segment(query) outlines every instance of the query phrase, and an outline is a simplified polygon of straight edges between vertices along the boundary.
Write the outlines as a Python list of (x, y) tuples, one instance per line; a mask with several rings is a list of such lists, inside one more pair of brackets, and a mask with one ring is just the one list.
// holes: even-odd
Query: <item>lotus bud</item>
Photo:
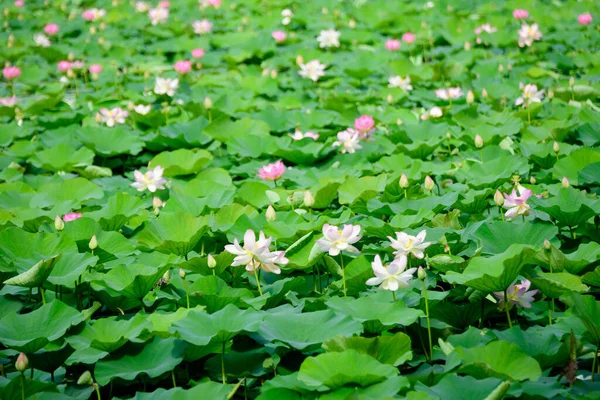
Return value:
[(309, 208), (313, 206), (315, 202), (315, 200), (310, 191), (311, 190), (307, 190), (305, 193), (304, 198), (304, 205)]
[(469, 51), (471, 48), (471, 46), (470, 41), (469, 43), (468, 41), (464, 43), (464, 49), (465, 51)]
[(60, 216), (56, 216), (54, 223), (54, 226), (57, 231), (61, 231), (63, 230), (65, 226), (64, 222)]
[(554, 93), (553, 90), (549, 89), (547, 93), (547, 95), (548, 99), (552, 99), (554, 97)]
[(159, 207), (164, 207), (165, 203), (158, 197), (153, 197), (152, 205), (155, 210), (161, 208)]
[(209, 268), (212, 269), (216, 268), (217, 264), (216, 260), (215, 259), (212, 255), (213, 254), (209, 254), (207, 258), (207, 263)]
[(574, 86), (575, 82), (575, 80), (573, 76), (571, 76), (569, 80), (569, 86), (572, 87)]
[(425, 190), (430, 191), (432, 191), (435, 185), (433, 180), (428, 174), (425, 178), (424, 183)]
[(498, 67), (498, 72), (502, 73), (504, 70), (504, 66), (501, 64), (499, 64)]
[(22, 372), (23, 372), (27, 369), (29, 365), (29, 361), (25, 353), (21, 352), (17, 359), (15, 363), (15, 367), (17, 371)]
[(272, 79), (276, 79), (278, 75), (278, 73), (276, 69), (272, 69), (270, 72), (270, 76)]
[(558, 154), (560, 151), (560, 147), (558, 143), (559, 142), (554, 141), (553, 146), (553, 151)]
[(569, 181), (567, 178), (568, 177), (563, 177), (561, 183), (563, 188), (568, 188), (570, 186)]
[(478, 134), (475, 136), (474, 143), (476, 148), (481, 149), (483, 146), (483, 141), (482, 137)]
[(89, 371), (85, 371), (78, 379), (77, 381), (77, 385), (81, 385), (92, 386), (94, 383), (90, 372)]
[(162, 280), (165, 284), (169, 284), (168, 283), (170, 279), (170, 270), (168, 270), (163, 274)]
[(535, 185), (537, 182), (536, 178), (532, 176), (530, 178), (530, 183), (531, 185)]
[(350, 21), (349, 19), (348, 26), (353, 29), (354, 28), (356, 27), (356, 23), (352, 18)]
[(507, 69), (508, 71), (512, 71), (513, 67), (512, 68), (512, 64), (507, 64)]
[(545, 239), (543, 245), (545, 250), (550, 250), (551, 248), (551, 244), (548, 239)]
[(419, 266), (417, 274), (419, 280), (425, 280), (426, 276), (426, 273), (422, 266)]
[(388, 103), (392, 103), (394, 100), (392, 95), (390, 94), (388, 94), (386, 98), (386, 100)]
[(403, 172), (399, 180), (399, 184), (400, 188), (404, 189), (408, 188), (409, 184), (409, 182), (407, 177)]
[(93, 235), (89, 242), (89, 249), (92, 250), (96, 249), (98, 247), (98, 243), (96, 235)]
[(481, 93), (482, 93), (482, 98), (486, 99), (487, 97), (488, 99), (488, 93), (486, 89), (484, 88)]
[(262, 77), (265, 77), (269, 75), (270, 71), (269, 69), (265, 68), (262, 70), (262, 74), (261, 72)]
[(179, 270), (179, 274), (180, 278), (184, 279), (186, 277), (186, 273), (181, 267)]
[(298, 65), (303, 64), (304, 64), (304, 60), (302, 56), (300, 55), (299, 54), (296, 58), (296, 62)]
[(266, 220), (270, 222), (272, 222), (276, 220), (276, 213), (274, 209), (271, 205), (269, 205), (266, 212)]
[(472, 104), (474, 102), (475, 98), (474, 94), (472, 90), (470, 90), (467, 92), (466, 99), (466, 103), (468, 104)]
[(499, 207), (503, 206), (505, 200), (500, 191), (498, 190), (497, 189), (494, 195), (494, 203)]
[(211, 109), (213, 106), (212, 100), (208, 97), (205, 97), (204, 101), (204, 105), (205, 109)]

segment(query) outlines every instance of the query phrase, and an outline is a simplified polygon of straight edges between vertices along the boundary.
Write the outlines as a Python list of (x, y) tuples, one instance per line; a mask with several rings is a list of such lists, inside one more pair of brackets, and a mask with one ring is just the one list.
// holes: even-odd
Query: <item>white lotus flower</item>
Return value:
[(367, 280), (365, 284), (372, 286), (379, 285), (380, 289), (395, 291), (399, 288), (405, 288), (409, 287), (408, 281), (409, 282), (417, 268), (411, 268), (405, 271), (407, 264), (407, 256), (401, 256), (397, 258), (387, 267), (382, 264), (380, 256), (376, 255), (374, 260), (372, 263), (372, 267), (375, 277)]
[(538, 41), (541, 40), (542, 34), (538, 27), (537, 22), (531, 25), (525, 24), (524, 23), (518, 32), (519, 37), (518, 42), (519, 47), (523, 47), (527, 46), (528, 47), (532, 45), (534, 41)]
[(522, 91), (522, 96), (518, 98), (515, 102), (516, 106), (522, 105), (524, 109), (532, 103), (539, 103), (542, 101), (544, 94), (544, 90), (538, 90), (537, 85), (531, 84), (523, 85), (523, 83), (520, 83), (520, 88)]
[(243, 265), (249, 273), (254, 274), (256, 270), (260, 269), (277, 274), (281, 272), (280, 267), (276, 264), (284, 265), (289, 263), (284, 251), (270, 251), (269, 248), (273, 237), (266, 238), (263, 232), (260, 232), (258, 241), (256, 240), (255, 233), (249, 228), (245, 233), (243, 246), (240, 245), (237, 238), (234, 239), (234, 243), (225, 246), (225, 250), (232, 254), (236, 255), (231, 266), (239, 266)]
[(142, 1), (139, 1), (135, 3), (135, 8), (136, 12), (137, 12), (143, 13), (149, 11), (150, 7), (148, 4)]
[(433, 106), (429, 111), (425, 111), (421, 116), (422, 121), (423, 120), (427, 120), (430, 118), (438, 118), (442, 117), (443, 113), (442, 109), (437, 106)]
[(157, 77), (155, 83), (154, 93), (161, 95), (165, 94), (171, 97), (173, 96), (178, 88), (179, 83), (179, 79), (163, 78)]
[(318, 140), (319, 136), (319, 134), (310, 131), (305, 133), (304, 133), (299, 130), (297, 128), (293, 134), (287, 134), (295, 141), (301, 140), (306, 138), (310, 138), (314, 140)]
[(36, 44), (38, 46), (46, 48), (46, 47), (50, 47), (52, 43), (51, 42), (48, 37), (41, 33), (38, 33), (34, 35), (34, 41)]
[(319, 43), (319, 48), (339, 47), (340, 45), (339, 39), (342, 34), (334, 29), (324, 30), (320, 31), (320, 35), (316, 38)]
[(426, 235), (426, 230), (423, 230), (416, 236), (409, 235), (403, 232), (396, 232), (396, 239), (389, 236), (387, 237), (391, 242), (391, 247), (396, 250), (394, 253), (396, 257), (407, 256), (411, 254), (415, 257), (421, 259), (424, 257), (424, 250), (431, 245), (431, 242), (424, 242)]
[(324, 237), (316, 241), (319, 245), (321, 251), (327, 252), (332, 256), (339, 255), (341, 251), (347, 251), (353, 253), (359, 253), (359, 250), (352, 245), (357, 242), (363, 236), (359, 235), (361, 228), (359, 225), (353, 225), (347, 224), (343, 226), (343, 229), (340, 229), (336, 226), (325, 224), (322, 229)]
[(347, 153), (352, 154), (356, 152), (356, 150), (363, 148), (360, 144), (360, 132), (357, 131), (351, 128), (346, 129), (346, 130), (338, 132), (337, 137), (337, 141), (332, 144), (333, 148), (340, 147), (341, 154)]
[(128, 117), (128, 111), (124, 110), (118, 107), (111, 109), (103, 108), (99, 110), (98, 114), (96, 115), (96, 119), (98, 122), (105, 123), (108, 127), (112, 127), (119, 124), (123, 124), (127, 121), (124, 120)]
[(312, 60), (305, 64), (300, 63), (300, 69), (299, 73), (302, 77), (310, 79), (315, 82), (321, 77), (325, 75), (324, 71), (327, 65), (319, 63), (319, 60)]
[(388, 87), (393, 88), (400, 88), (407, 92), (413, 90), (411, 83), (410, 75), (403, 79), (401, 76), (393, 76), (388, 79), (389, 85), (388, 83)]
[(204, 20), (193, 22), (192, 26), (196, 34), (201, 35), (210, 33), (212, 30), (212, 23), (206, 19), (202, 19)]
[(460, 87), (456, 87), (454, 88), (450, 88), (444, 89), (446, 88), (437, 89), (435, 92), (436, 96), (441, 99), (446, 100), (450, 99), (454, 99), (462, 97), (463, 95), (462, 89)]
[(151, 110), (151, 105), (148, 105), (140, 104), (135, 106), (134, 107), (134, 111), (139, 114), (142, 115), (147, 115)]
[(164, 189), (164, 185), (166, 181), (163, 177), (164, 169), (157, 165), (154, 169), (150, 170), (143, 174), (138, 170), (134, 171), (135, 182), (130, 185), (140, 191), (148, 190), (153, 193), (159, 189)]
[(169, 15), (169, 8), (159, 7), (158, 8), (150, 9), (148, 13), (148, 17), (150, 18), (151, 22), (151, 24), (155, 26), (156, 25), (166, 23), (168, 19)]

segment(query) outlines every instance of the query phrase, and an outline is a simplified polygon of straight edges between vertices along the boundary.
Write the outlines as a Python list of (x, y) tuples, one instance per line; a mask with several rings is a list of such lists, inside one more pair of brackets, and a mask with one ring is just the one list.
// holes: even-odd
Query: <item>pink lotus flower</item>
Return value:
[(89, 72), (92, 74), (98, 75), (99, 74), (102, 72), (102, 65), (98, 64), (93, 64), (89, 66)]
[(79, 70), (84, 68), (85, 67), (85, 63), (82, 61), (73, 61), (70, 66), (72, 70)]
[(219, 8), (222, 2), (222, 0), (208, 0), (208, 4), (213, 7), (218, 8)]
[(296, 129), (294, 133), (289, 135), (292, 139), (296, 141), (301, 140), (306, 138), (310, 138), (314, 140), (318, 140), (319, 136), (317, 133), (311, 132), (310, 131), (305, 133), (301, 132), (300, 130)]
[(70, 222), (82, 217), (83, 216), (82, 213), (72, 212), (73, 213), (68, 213), (63, 216), (63, 221), (66, 222)]
[(385, 46), (387, 50), (392, 51), (397, 51), (400, 47), (400, 41), (396, 39), (390, 39), (385, 42)]
[(403, 41), (408, 44), (411, 44), (415, 42), (416, 37), (413, 33), (409, 32), (402, 34), (402, 41)]
[(60, 28), (59, 29), (59, 25), (52, 23), (51, 24), (47, 24), (44, 28), (44, 31), (49, 35), (56, 35), (58, 32)]
[(529, 13), (527, 10), (521, 9), (515, 9), (513, 12), (513, 17), (517, 20), (521, 20), (525, 19), (529, 17)]
[(8, 107), (12, 107), (16, 104), (17, 98), (16, 96), (10, 96), (12, 97), (0, 98), (0, 106)]
[(58, 62), (58, 70), (61, 72), (66, 72), (71, 69), (71, 62), (66, 60), (64, 60)]
[[(521, 280), (521, 284), (511, 284), (507, 289), (506, 293), (507, 293), (508, 306), (509, 310), (512, 306), (514, 304), (518, 305), (524, 308), (531, 308), (531, 304), (534, 300), (534, 297), (538, 290), (533, 290), (529, 291), (531, 284), (530, 280), (524, 279), (526, 280)], [(505, 305), (504, 302), (504, 292), (494, 292), (494, 296), (499, 299), (499, 308), (503, 309)]]
[(192, 65), (191, 61), (187, 60), (183, 60), (181, 61), (177, 61), (174, 66), (174, 69), (180, 74), (186, 74), (190, 72), (191, 71)]
[(19, 8), (24, 6), (24, 1), (22, 0), (15, 0), (14, 5), (14, 6)]
[(17, 78), (21, 75), (21, 70), (19, 67), (13, 66), (8, 66), (10, 67), (6, 67), (2, 70), (4, 78), (7, 80), (13, 80)]
[(191, 54), (193, 58), (202, 58), (205, 54), (205, 50), (201, 48), (197, 48), (192, 50)]
[(589, 13), (585, 13), (578, 16), (578, 21), (580, 25), (586, 26), (592, 23), (592, 15)]
[(322, 226), (323, 238), (316, 241), (316, 243), (320, 246), (319, 251), (328, 252), (330, 256), (338, 256), (343, 250), (351, 253), (359, 253), (359, 250), (353, 245), (359, 241), (362, 236), (360, 233), (361, 227), (358, 225), (345, 224), (341, 230), (336, 226), (325, 224)]
[(158, 3), (158, 7), (161, 8), (169, 8), (170, 6), (170, 2), (168, 1), (161, 1)]
[(503, 206), (510, 209), (504, 214), (508, 218), (513, 218), (517, 216), (522, 215), (527, 216), (530, 212), (530, 206), (526, 202), (532, 195), (532, 190), (526, 189), (523, 188), (518, 195), (517, 192), (514, 188), (510, 195), (504, 193), (505, 201)]
[(373, 129), (375, 123), (373, 117), (369, 115), (363, 115), (356, 119), (354, 125), (355, 129), (362, 133), (368, 132), (372, 129)]
[(282, 161), (280, 159), (274, 163), (269, 164), (264, 166), (259, 169), (257, 176), (261, 179), (269, 181), (274, 181), (280, 178), (284, 175), (286, 168)]
[(101, 9), (94, 8), (83, 11), (82, 16), (86, 21), (94, 21), (105, 16), (106, 15), (106, 11), (102, 9)]
[(287, 36), (285, 32), (283, 31), (273, 31), (271, 35), (276, 42), (279, 43), (280, 43), (286, 40)]

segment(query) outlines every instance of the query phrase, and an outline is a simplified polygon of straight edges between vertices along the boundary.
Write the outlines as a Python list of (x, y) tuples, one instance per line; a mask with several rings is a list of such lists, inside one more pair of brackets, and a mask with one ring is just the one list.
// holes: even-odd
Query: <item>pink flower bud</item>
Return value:
[(271, 35), (276, 42), (279, 43), (280, 43), (286, 40), (287, 35), (286, 34), (284, 31), (273, 31)]
[(385, 46), (387, 50), (392, 51), (397, 51), (400, 47), (400, 41), (395, 39), (390, 39), (385, 42)]
[(19, 67), (13, 66), (9, 66), (11, 67), (5, 67), (2, 72), (5, 79), (10, 80), (12, 80), (18, 78), (21, 74), (21, 70)]
[(366, 132), (370, 130), (374, 127), (374, 122), (373, 118), (369, 115), (362, 115), (362, 116), (356, 119), (354, 125), (355, 129), (361, 132)]
[(58, 62), (58, 70), (61, 72), (66, 72), (71, 69), (71, 62), (66, 60), (64, 60)]
[(59, 25), (52, 23), (51, 24), (47, 24), (44, 28), (44, 31), (49, 35), (56, 35), (58, 32), (60, 28), (59, 29)]
[(205, 50), (201, 48), (197, 48), (192, 50), (191, 54), (193, 58), (202, 58), (205, 54)]
[(526, 10), (522, 9), (515, 9), (513, 12), (513, 17), (517, 20), (522, 20), (528, 18), (529, 14), (530, 13)]
[(175, 63), (174, 68), (178, 73), (182, 74), (186, 74), (190, 72), (192, 67), (192, 65), (191, 61), (187, 60), (182, 60), (184, 61), (179, 61)]
[(24, 6), (24, 1), (22, 0), (15, 0), (14, 5), (16, 7), (20, 8)]
[(102, 71), (102, 66), (98, 64), (93, 64), (89, 66), (89, 72), (93, 74), (100, 74)]
[(589, 13), (585, 13), (578, 16), (578, 21), (580, 25), (586, 26), (592, 23), (592, 15)]
[(408, 44), (413, 44), (416, 38), (414, 34), (410, 32), (409, 32), (402, 34), (402, 41)]
[(21, 352), (17, 359), (15, 363), (15, 367), (19, 372), (23, 372), (27, 369), (29, 365), (29, 361), (25, 353)]

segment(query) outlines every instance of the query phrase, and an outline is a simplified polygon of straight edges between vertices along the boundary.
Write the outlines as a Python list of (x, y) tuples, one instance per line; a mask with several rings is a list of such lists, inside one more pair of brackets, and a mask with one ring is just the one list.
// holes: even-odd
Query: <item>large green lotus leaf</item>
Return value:
[(55, 172), (62, 171), (69, 172), (74, 170), (75, 168), (82, 167), (93, 164), (94, 152), (85, 147), (78, 149), (76, 149), (65, 143), (61, 143), (59, 144), (34, 153), (28, 161), (35, 167)]
[(339, 352), (351, 349), (364, 354), (368, 354), (382, 363), (398, 366), (412, 359), (411, 342), (410, 337), (402, 332), (399, 332), (392, 336), (381, 336), (372, 338), (339, 336), (323, 343), (323, 348), (328, 352)]
[(209, 162), (213, 159), (212, 154), (205, 150), (201, 149), (195, 149), (191, 150), (187, 149), (179, 149), (172, 151), (166, 151), (157, 155), (150, 161), (149, 166), (151, 168), (158, 166), (160, 166), (165, 169), (164, 175), (170, 177), (193, 174), (198, 172)]
[[(11, 380), (3, 376), (0, 376), (0, 399), (5, 400), (17, 400), (22, 399), (23, 392), (22, 379), (20, 374), (15, 374)], [(29, 380), (28, 383), (24, 388), (24, 395), (26, 399), (33, 398), (42, 399), (42, 395), (49, 396), (52, 394), (57, 394), (58, 390), (57, 386), (52, 382), (44, 382), (37, 380)], [(55, 397), (55, 399), (65, 399), (64, 395), (59, 395), (59, 397)]]
[(505, 252), (489, 257), (476, 256), (472, 258), (462, 274), (451, 271), (447, 272), (444, 278), (447, 282), (461, 284), (487, 292), (502, 291), (507, 288), (517, 277), (523, 267), (534, 260), (535, 256), (535, 252), (533, 248), (527, 245), (513, 244)]
[(98, 221), (103, 230), (108, 231), (117, 231), (123, 227), (132, 217), (139, 214), (144, 207), (144, 201), (138, 197), (131, 196), (125, 193), (116, 193), (115, 195), (110, 197), (100, 210), (88, 213), (86, 213), (86, 217), (91, 218)]
[(339, 313), (348, 315), (358, 322), (377, 321), (384, 326), (394, 326), (399, 325), (408, 326), (414, 323), (418, 318), (423, 316), (424, 314), (421, 310), (410, 308), (402, 301), (393, 301), (391, 294), (387, 291), (378, 291), (378, 292), (356, 298), (344, 297), (333, 297), (326, 301), (327, 306), (331, 309)]
[(79, 134), (79, 138), (84, 145), (92, 150), (97, 154), (107, 157), (110, 157), (122, 154), (129, 154), (136, 155), (141, 152), (144, 146), (144, 142), (135, 134), (119, 126), (109, 128), (107, 127), (88, 126), (80, 129)]
[(481, 190), (470, 190), (459, 194), (459, 200), (454, 204), (454, 208), (458, 209), (465, 213), (472, 214), (478, 214), (482, 212), (489, 207), (489, 198), (493, 190), (490, 188), (486, 188)]
[(597, 301), (593, 295), (583, 295), (576, 293), (562, 299), (573, 309), (573, 314), (578, 317), (585, 326), (586, 330), (586, 335), (589, 339), (591, 343), (598, 345), (600, 342), (600, 321), (597, 316), (600, 315), (600, 301)]
[(587, 273), (582, 276), (582, 281), (587, 284), (598, 287), (600, 287), (600, 267), (596, 267), (596, 269)]
[(552, 173), (553, 178), (559, 181), (564, 177), (566, 177), (572, 185), (578, 185), (579, 172), (589, 165), (595, 163), (600, 162), (600, 151), (592, 148), (582, 148), (572, 152), (566, 157), (560, 159), (554, 166)]
[(517, 326), (510, 329), (502, 331), (494, 330), (494, 334), (500, 339), (516, 345), (528, 355), (534, 358), (539, 362), (542, 369), (564, 366), (569, 359), (569, 351), (568, 340), (561, 341), (554, 332), (549, 331), (542, 326), (535, 326), (528, 329), (526, 331)]
[(9, 285), (32, 288), (35, 287), (41, 287), (48, 277), (56, 264), (61, 257), (61, 254), (46, 260), (40, 261), (28, 270), (3, 282), (5, 285)]
[[(227, 170), (220, 168), (208, 168), (198, 173), (196, 177), (183, 185), (181, 189), (184, 194), (194, 197), (204, 197), (208, 196), (217, 189), (224, 189), (232, 186), (232, 179)], [(174, 182), (173, 186), (177, 188), (177, 182)]]
[(207, 145), (212, 139), (201, 131), (208, 125), (209, 121), (205, 117), (200, 117), (193, 120), (185, 122), (172, 124), (160, 127), (160, 141), (167, 145), (167, 147), (173, 148), (192, 147), (197, 147)]
[(278, 147), (275, 137), (250, 134), (246, 136), (231, 137), (227, 141), (227, 152), (240, 157), (241, 158), (258, 158), (263, 154), (271, 154), (276, 155)]
[(476, 379), (470, 376), (461, 376), (453, 374), (447, 374), (434, 386), (429, 387), (418, 381), (413, 389), (433, 397), (427, 397), (427, 399), (447, 400), (470, 399), (488, 399), (487, 395), (493, 391), (502, 381), (496, 378)]
[(580, 244), (575, 252), (564, 255), (564, 269), (573, 274), (577, 274), (591, 264), (596, 264), (600, 258), (600, 244), (596, 242), (588, 242), (590, 243)]
[(320, 235), (316, 235), (312, 232), (309, 232), (291, 245), (290, 245), (286, 251), (286, 256), (290, 262), (285, 266), (287, 268), (304, 270), (313, 266), (321, 259), (324, 253), (320, 250), (320, 246), (316, 244), (316, 243)]
[(173, 323), (170, 329), (171, 332), (177, 333), (179, 337), (188, 342), (198, 346), (207, 345), (211, 340), (217, 342), (227, 342), (241, 332), (255, 332), (259, 327), (263, 318), (263, 313), (251, 309), (245, 310), (241, 310), (232, 305), (228, 305), (221, 310), (213, 314), (197, 311), (191, 311), (183, 318)]
[[(204, 399), (219, 400), (228, 398), (228, 395), (233, 392), (235, 386), (211, 381), (205, 381), (196, 384), (189, 389), (173, 388), (168, 390), (161, 388), (149, 393), (143, 392), (136, 392), (135, 397), (128, 397), (129, 400), (195, 400)], [(116, 400), (121, 399), (116, 397), (115, 397)]]
[(248, 205), (245, 206), (236, 203), (219, 208), (214, 215), (214, 220), (210, 222), (213, 230), (218, 230), (225, 232), (233, 226), (239, 217), (243, 215), (247, 215), (248, 217), (252, 218), (258, 215), (258, 213), (253, 207)]
[(228, 304), (232, 304), (239, 307), (243, 307), (245, 305), (244, 301), (255, 298), (250, 290), (246, 288), (234, 288), (229, 286), (224, 280), (217, 276), (210, 275), (200, 277), (189, 287), (190, 299), (193, 304), (200, 304), (205, 306), (210, 313), (215, 312), (223, 308)]
[(44, 259), (50, 259), (60, 254), (70, 252), (76, 252), (77, 248), (74, 242), (69, 238), (63, 235), (43, 232), (35, 233), (30, 233), (16, 227), (10, 227), (0, 232), (0, 271), (21, 273), (30, 269), (32, 265)]
[(230, 138), (246, 136), (250, 134), (268, 137), (269, 133), (269, 126), (265, 122), (258, 120), (254, 120), (250, 118), (243, 118), (232, 122), (229, 118), (223, 118), (214, 121), (204, 129), (204, 133), (219, 141), (227, 143)]
[(585, 185), (589, 186), (592, 185), (596, 185), (596, 186), (600, 185), (600, 162), (595, 162), (597, 163), (590, 164), (581, 170), (578, 174), (578, 181), (579, 185)]
[(541, 370), (540, 366), (536, 360), (528, 355), (516, 345), (503, 340), (491, 342), (484, 346), (476, 347), (467, 349), (460, 347), (456, 347), (448, 357), (447, 364), (452, 365), (457, 361), (463, 364), (459, 371), (480, 379), (484, 379), (490, 377), (520, 381), (527, 380), (536, 381), (541, 375)]
[(55, 371), (62, 366), (74, 351), (74, 350), (69, 344), (61, 340), (56, 341), (48, 344), (42, 349), (35, 353), (27, 355), (32, 366), (37, 370), (38, 370), (50, 373)]
[[(397, 393), (403, 389), (410, 387), (411, 383), (406, 377), (400, 376), (394, 376), (381, 382), (365, 387), (353, 387), (345, 386), (325, 394), (319, 396), (319, 400), (344, 400), (358, 396), (362, 399), (369, 399), (373, 400), (380, 399), (391, 399), (398, 394)], [(280, 398), (275, 397), (274, 400), (276, 400)]]
[(164, 338), (172, 336), (169, 329), (173, 323), (186, 317), (188, 313), (194, 310), (200, 311), (204, 311), (204, 307), (200, 306), (188, 309), (186, 308), (180, 308), (173, 312), (166, 312), (158, 310), (146, 316), (147, 320), (152, 323), (152, 327), (148, 330), (155, 336), (159, 336)]
[(539, 271), (535, 271), (531, 274), (526, 274), (527, 278), (532, 282), (533, 286), (541, 291), (545, 296), (553, 298), (558, 298), (563, 295), (573, 292), (581, 293), (589, 290), (589, 287), (583, 284), (579, 276), (570, 274), (566, 272), (559, 272), (547, 273)]
[(105, 274), (97, 273), (92, 274), (89, 278), (93, 289), (100, 287), (105, 287), (116, 291), (121, 295), (129, 298), (138, 299), (143, 299), (170, 267), (169, 265), (165, 265), (158, 267), (139, 264), (131, 264), (129, 265), (120, 265), (112, 269)]
[(48, 183), (43, 185), (38, 189), (38, 193), (31, 199), (30, 207), (47, 208), (60, 205), (64, 203), (69, 206), (69, 209), (77, 209), (79, 205), (88, 200), (102, 198), (104, 194), (103, 190), (97, 185), (84, 178), (77, 177), (70, 179), (66, 179), (62, 181)]
[(362, 196), (363, 194), (369, 198), (373, 198), (376, 194), (384, 191), (387, 183), (387, 174), (382, 174), (377, 176), (368, 176), (362, 177), (348, 176), (346, 180), (339, 186), (338, 191), (340, 204), (349, 204), (354, 202), (358, 198)]
[(83, 314), (61, 302), (57, 300), (55, 300), (44, 305), (38, 309), (27, 314), (9, 314), (0, 320), (0, 341), (6, 346), (18, 351), (29, 353), (34, 353), (50, 342), (55, 340), (61, 338), (70, 327), (79, 323), (84, 320)]
[(172, 370), (183, 361), (183, 356), (187, 344), (184, 342), (175, 338), (163, 339), (156, 337), (153, 341), (146, 344), (141, 350), (132, 354), (129, 352), (117, 359), (105, 359), (98, 361), (95, 367), (94, 375), (98, 384), (103, 386), (116, 378), (128, 381), (134, 380), (140, 375), (145, 375), (151, 378), (156, 378), (163, 374)]
[(508, 181), (513, 174), (522, 175), (526, 175), (530, 168), (526, 158), (514, 155), (504, 151), (495, 155), (495, 157), (490, 159), (490, 151), (498, 149), (491, 146), (483, 149), (483, 153), (484, 163), (476, 162), (467, 163), (461, 168), (457, 170), (456, 177), (458, 180), (476, 188), (498, 187), (503, 182)]
[(508, 222), (498, 221), (483, 223), (473, 234), (473, 238), (478, 241), (483, 248), (483, 253), (488, 254), (498, 254), (504, 252), (513, 244), (521, 244), (541, 247), (546, 239), (551, 241), (558, 233), (558, 228), (552, 224), (539, 222), (531, 222), (521, 223), (521, 221)]
[(246, 181), (238, 189), (236, 194), (236, 198), (239, 199), (242, 204), (249, 204), (255, 207), (260, 209), (267, 206), (272, 203), (267, 196), (266, 191), (271, 189), (265, 184), (260, 182)]
[(137, 238), (139, 245), (163, 253), (172, 253), (181, 256), (186, 256), (197, 244), (208, 229), (207, 222), (207, 217), (203, 217), (197, 218), (190, 214), (183, 212), (175, 212), (173, 213), (162, 213), (158, 218), (148, 221), (144, 228)]
[(135, 341), (140, 335), (144, 329), (150, 329), (152, 323), (143, 314), (137, 314), (132, 318), (128, 319), (119, 317), (113, 317), (103, 318), (96, 320), (91, 324), (86, 324), (83, 330), (77, 335), (68, 337), (66, 340), (76, 349), (82, 349), (90, 347), (110, 353), (114, 352), (128, 341)]
[(531, 198), (531, 205), (536, 209), (542, 210), (558, 221), (562, 226), (576, 226), (584, 222), (600, 213), (600, 204), (597, 200), (593, 200), (588, 197), (585, 192), (576, 189), (572, 187), (561, 188), (556, 195), (548, 199), (543, 199)]
[(346, 350), (341, 352), (335, 352), (327, 353), (305, 359), (300, 368), (298, 375), (298, 380), (302, 381), (308, 385), (316, 387), (325, 386), (330, 389), (337, 389), (347, 385), (356, 385), (364, 387), (381, 382), (398, 374), (398, 369), (388, 364), (383, 364), (367, 354), (363, 354), (355, 350)]

